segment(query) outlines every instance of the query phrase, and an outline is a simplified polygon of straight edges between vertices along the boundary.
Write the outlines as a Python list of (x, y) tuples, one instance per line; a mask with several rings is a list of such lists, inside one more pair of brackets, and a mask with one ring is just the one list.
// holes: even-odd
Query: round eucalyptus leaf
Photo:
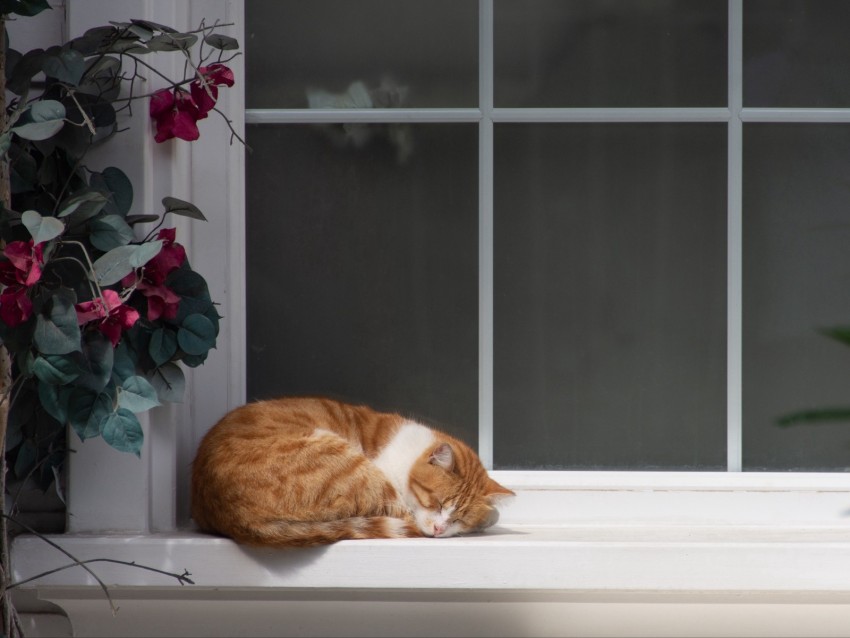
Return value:
[(176, 354), (178, 347), (177, 336), (174, 331), (168, 328), (159, 328), (153, 332), (149, 346), (149, 353), (155, 364), (159, 366), (169, 361)]
[(80, 332), (77, 321), (77, 315), (72, 302), (63, 296), (54, 294), (49, 304), (49, 311), (45, 314), (38, 314), (33, 339), (39, 351), (43, 354), (54, 354), (61, 355), (80, 350)]
[(134, 234), (132, 229), (120, 215), (106, 215), (90, 222), (90, 234), (89, 238), (92, 245), (102, 251), (107, 252), (113, 249), (127, 244), (135, 238)]
[(143, 376), (131, 376), (123, 382), (118, 391), (118, 405), (131, 411), (137, 413), (146, 411), (154, 407), (161, 405), (157, 397), (157, 393), (153, 386)]
[(43, 62), (42, 69), (46, 76), (54, 78), (64, 83), (74, 86), (78, 85), (83, 75), (85, 68), (85, 61), (83, 55), (79, 52), (73, 49), (63, 49), (50, 56)]
[(80, 388), (73, 391), (68, 400), (68, 420), (75, 431), (82, 440), (100, 435), (105, 418), (113, 412), (113, 396), (108, 392), (98, 393), (84, 388)]
[(39, 402), (45, 411), (60, 423), (65, 424), (68, 420), (68, 402), (72, 391), (70, 387), (63, 386), (46, 383), (38, 383), (38, 392)]
[(124, 408), (120, 408), (104, 419), (102, 434), (105, 441), (111, 446), (119, 451), (132, 453), (140, 457), (143, 440), (143, 432), (140, 424), (134, 413)]
[(33, 238), (34, 244), (37, 244), (49, 241), (61, 235), (65, 230), (65, 226), (62, 221), (54, 217), (48, 216), (44, 217), (34, 210), (28, 210), (23, 213), (21, 219), (22, 223), (28, 230)]
[(40, 100), (30, 104), (16, 124), (11, 130), (20, 137), (32, 141), (41, 141), (50, 138), (62, 129), (66, 115), (66, 110), (62, 103), (55, 100)]
[(204, 38), (204, 42), (215, 49), (222, 50), (235, 50), (239, 48), (238, 41), (234, 38), (225, 35), (212, 33), (208, 35)]
[(216, 333), (216, 329), (214, 325), (206, 316), (199, 314), (192, 314), (185, 319), (178, 330), (177, 337), (180, 348), (189, 355), (203, 355), (215, 346)]
[(109, 194), (109, 199), (104, 208), (106, 214), (126, 216), (132, 206), (133, 198), (133, 188), (131, 182), (124, 172), (115, 167), (108, 167), (100, 173), (93, 173), (90, 178), (90, 187)]
[(43, 355), (35, 358), (33, 365), (33, 373), (41, 382), (39, 386), (46, 385), (67, 385), (79, 377), (81, 372), (77, 363), (72, 357), (61, 355)]

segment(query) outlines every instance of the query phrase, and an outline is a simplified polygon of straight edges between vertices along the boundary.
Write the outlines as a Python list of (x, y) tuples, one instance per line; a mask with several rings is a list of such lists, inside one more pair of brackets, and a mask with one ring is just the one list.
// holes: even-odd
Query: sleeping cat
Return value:
[(284, 547), (320, 545), (344, 539), (426, 537), (445, 537), (483, 530), (497, 522), (497, 500), (514, 494), (490, 478), (476, 454), (459, 440), (395, 414), (381, 413), (369, 408), (316, 398), (286, 398), (252, 403), (230, 412), (207, 433), (200, 445), (192, 468), (192, 516), (202, 530), (226, 535), (243, 544)]

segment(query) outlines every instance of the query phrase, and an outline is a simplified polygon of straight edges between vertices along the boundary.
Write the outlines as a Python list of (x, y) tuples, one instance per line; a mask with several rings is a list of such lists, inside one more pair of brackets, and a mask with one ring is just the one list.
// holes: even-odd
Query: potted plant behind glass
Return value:
[[(191, 141), (199, 137), (198, 121), (215, 112), (225, 118), (233, 137), (242, 141), (216, 105), (219, 91), (235, 83), (227, 62), (237, 54), (238, 41), (217, 31), (225, 24), (201, 25), (190, 33), (140, 19), (94, 28), (62, 45), (20, 53), (4, 41), (6, 16), (32, 16), (50, 8), (46, 0), (0, 0), (0, 98), (12, 96), (0, 109), (0, 383), (0, 437), (4, 442), (4, 465), (0, 478), (5, 492), (6, 471), (18, 481), (33, 480), (44, 489), (58, 484), (66, 453), (66, 425), (82, 440), (99, 436), (119, 451), (140, 455), (143, 433), (136, 415), (164, 402), (179, 401), (185, 384), (183, 368), (201, 365), (216, 342), (220, 318), (203, 277), (193, 269), (169, 222), (174, 214), (204, 221), (204, 215), (190, 202), (166, 196), (162, 210), (131, 214), (134, 187), (119, 166), (97, 167), (88, 164), (90, 150), (113, 139), (139, 99), (155, 125), (155, 140), (160, 143), (175, 138)], [(4, 635), (11, 635), (14, 614), (5, 595), (9, 582), (6, 513), (1, 521)], [(144, 58), (155, 53), (182, 56), (184, 76), (170, 79)], [(149, 93), (142, 91), (143, 72), (164, 86)]]

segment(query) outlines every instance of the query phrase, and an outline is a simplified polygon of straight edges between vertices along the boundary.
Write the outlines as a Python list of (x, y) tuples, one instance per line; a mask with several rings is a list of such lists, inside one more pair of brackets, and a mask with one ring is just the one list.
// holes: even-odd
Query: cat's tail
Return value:
[(353, 539), (386, 539), (416, 537), (422, 535), (412, 523), (403, 519), (384, 516), (356, 517), (332, 521), (311, 522), (280, 520), (271, 521), (246, 528), (230, 530), (228, 534), (238, 542), (249, 545), (285, 547), (305, 547), (329, 544), (342, 540)]

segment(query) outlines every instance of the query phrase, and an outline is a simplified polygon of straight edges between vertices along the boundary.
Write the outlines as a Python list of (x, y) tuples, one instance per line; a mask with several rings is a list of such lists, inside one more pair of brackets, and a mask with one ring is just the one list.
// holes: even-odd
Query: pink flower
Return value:
[(189, 93), (181, 89), (176, 88), (172, 91), (165, 89), (158, 91), (152, 96), (150, 106), (150, 114), (156, 123), (157, 131), (155, 137), (156, 142), (160, 143), (175, 137), (188, 141), (198, 140), (199, 133), (196, 123), (200, 116), (197, 107)]
[(139, 318), (139, 312), (123, 304), (118, 293), (112, 290), (103, 290), (103, 299), (99, 298), (92, 301), (76, 304), (78, 324), (83, 325), (93, 321), (99, 321), (98, 328), (103, 334), (109, 338), (113, 346), (117, 346), (123, 332), (133, 327)]
[(27, 295), (27, 288), (22, 286), (11, 286), (6, 288), (0, 296), (0, 319), (8, 326), (12, 328), (17, 327), (29, 319), (32, 315), (32, 302)]
[(147, 317), (150, 321), (155, 321), (161, 317), (171, 320), (176, 318), (181, 297), (166, 286), (164, 282), (170, 273), (181, 266), (186, 258), (185, 248), (174, 241), (176, 234), (175, 229), (161, 229), (156, 238), (163, 240), (163, 246), (160, 252), (144, 266), (142, 279), (137, 282), (135, 273), (128, 274), (121, 282), (124, 287), (129, 287), (135, 284), (137, 290), (141, 292), (147, 299), (148, 306)]
[(198, 72), (201, 77), (191, 81), (189, 92), (177, 87), (159, 90), (152, 96), (149, 109), (151, 118), (155, 121), (157, 129), (155, 136), (156, 142), (162, 142), (175, 137), (189, 141), (198, 140), (199, 134), (196, 121), (206, 118), (216, 104), (219, 86), (234, 86), (234, 73), (223, 64), (216, 63), (205, 67), (199, 67)]
[(43, 255), (43, 248), (41, 244), (34, 245), (32, 240), (26, 241), (16, 241), (9, 243), (3, 251), (8, 260), (0, 265), (0, 282), (7, 285), (20, 284), (27, 286), (32, 286), (40, 279), (44, 262)]
[(27, 321), (32, 315), (32, 303), (28, 296), (29, 288), (40, 280), (44, 261), (42, 244), (34, 245), (33, 240), (10, 242), (2, 252), (8, 259), (0, 262), (0, 283), (6, 287), (0, 295), (0, 319), (10, 327), (15, 327)]

